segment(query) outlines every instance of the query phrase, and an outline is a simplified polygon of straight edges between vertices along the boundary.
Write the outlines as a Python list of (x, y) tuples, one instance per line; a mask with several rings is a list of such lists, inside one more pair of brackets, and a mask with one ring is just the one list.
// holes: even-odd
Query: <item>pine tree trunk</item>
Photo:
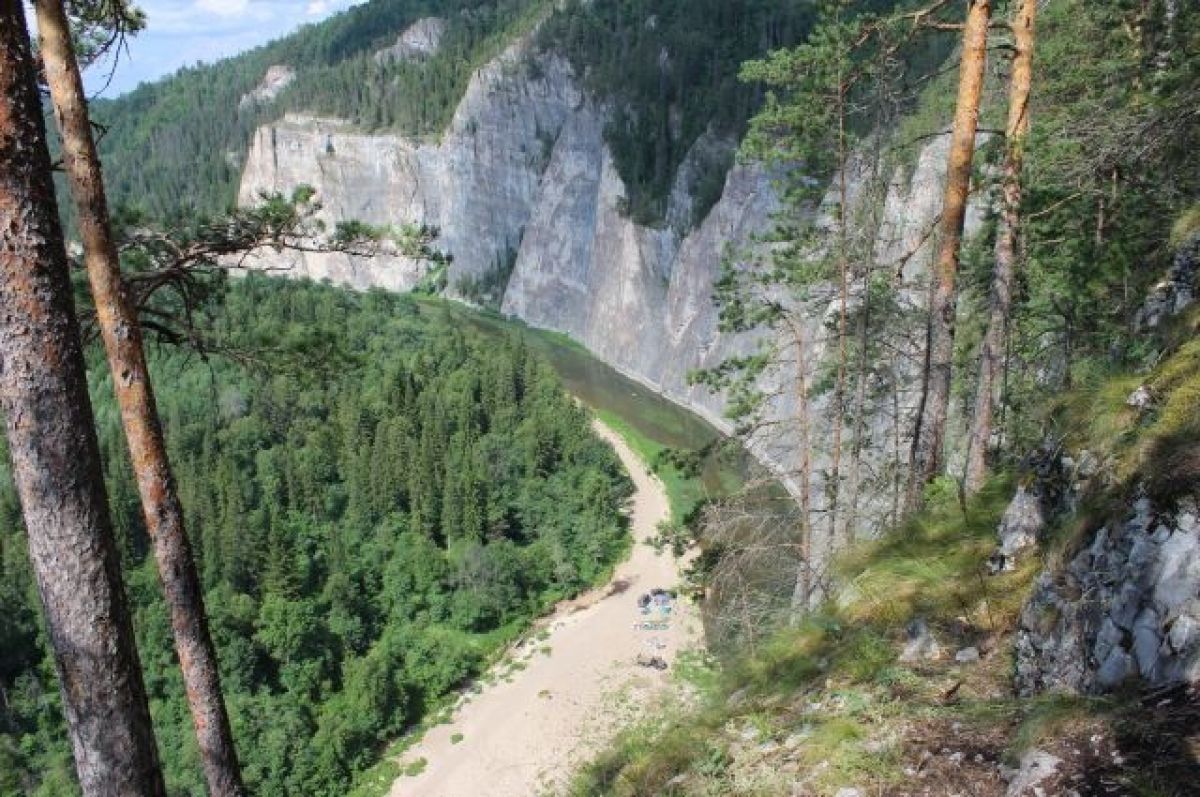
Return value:
[(838, 325), (838, 356), (833, 406), (833, 424), (830, 481), (830, 531), (831, 539), (835, 545), (839, 544), (843, 534), (839, 532), (839, 518), (841, 491), (841, 471), (847, 365), (846, 359), (849, 265), (847, 218), (847, 180), (848, 156), (845, 124), (846, 110), (846, 88), (839, 70), (837, 106), (838, 126), (838, 160), (839, 172), (837, 225), (838, 235), (839, 306)]
[(924, 486), (942, 470), (946, 421), (949, 409), (957, 300), (956, 282), (970, 183), (984, 73), (991, 8), (991, 0), (971, 0), (964, 30), (959, 83), (940, 229), (940, 247), (934, 270), (929, 316), (927, 394), (913, 443), (906, 509), (913, 512), (921, 505)]
[(72, 45), (69, 26), (61, 0), (36, 0), (35, 5), (44, 68), (61, 134), (65, 169), (77, 211), (87, 270), (143, 508), (171, 616), (172, 629), (210, 793), (215, 797), (243, 794), (243, 790), (230, 727), (221, 692), (215, 652), (208, 629), (201, 588), (168, 460), (145, 357), (138, 320), (125, 295), (115, 243), (112, 237), (100, 165), (92, 136), (85, 94)]
[(863, 283), (863, 304), (857, 320), (857, 338), (860, 349), (852, 414), (853, 431), (850, 454), (851, 460), (845, 513), (844, 545), (849, 546), (855, 542), (858, 515), (858, 502), (861, 494), (862, 476), (862, 451), (866, 430), (865, 416), (867, 384), (870, 376), (869, 345), (870, 314), (871, 310), (870, 293), (870, 268), (864, 270)]
[(795, 624), (807, 610), (813, 589), (812, 577), (813, 569), (812, 565), (811, 446), (811, 433), (806, 366), (807, 358), (806, 343), (802, 319), (788, 319), (796, 353), (797, 385), (797, 422), (800, 439), (798, 445), (799, 460), (798, 465), (800, 484), (800, 556), (801, 562), (796, 574), (791, 600), (791, 623)]
[(71, 291), (63, 239), (58, 220), (45, 130), (21, 0), (0, 0), (0, 220), (0, 387), (0, 397), (10, 449), (14, 482), (18, 490), (81, 789), (89, 797), (165, 795), (130, 617), (122, 585)]
[(995, 251), (995, 259), (988, 324), (981, 347), (979, 375), (972, 426), (970, 430), (964, 488), (967, 495), (975, 494), (982, 486), (987, 474), (987, 454), (992, 433), (993, 408), (997, 379), (1002, 369), (1012, 302), (1012, 288), (1017, 268), (1017, 253), (1022, 195), (1021, 180), (1024, 140), (1030, 125), (1029, 107), (1037, 0), (1022, 0), (1012, 24), (1015, 48), (1010, 85), (1001, 206)]

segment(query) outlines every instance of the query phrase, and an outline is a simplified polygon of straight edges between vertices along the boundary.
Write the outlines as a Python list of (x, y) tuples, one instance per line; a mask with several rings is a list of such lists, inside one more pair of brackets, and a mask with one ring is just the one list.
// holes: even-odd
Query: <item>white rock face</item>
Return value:
[[(476, 74), (440, 142), (423, 142), (385, 135), (365, 135), (338, 121), (291, 116), (257, 131), (248, 156), (238, 198), (248, 204), (262, 191), (288, 192), (303, 183), (315, 187), (327, 222), (353, 218), (374, 224), (417, 223), (439, 228), (437, 246), (454, 257), (449, 276), (451, 291), (465, 278), (481, 276), (516, 258), (501, 308), (531, 324), (568, 333), (608, 363), (729, 430), (722, 397), (688, 383), (688, 373), (754, 349), (755, 340), (721, 334), (711, 293), (724, 256), (743, 250), (772, 224), (779, 205), (769, 177), (759, 167), (736, 165), (728, 174), (721, 199), (693, 229), (693, 200), (687, 190), (717, 148), (733, 145), (705, 135), (681, 169), (662, 230), (640, 226), (622, 214), (625, 189), (603, 139), (606, 111), (584, 96), (564, 59), (532, 53), (524, 39)], [(899, 301), (915, 319), (926, 297), (925, 278), (933, 247), (928, 233), (940, 210), (948, 137), (930, 141), (912, 169), (881, 177), (856, 164), (849, 175), (851, 204), (879, 208), (876, 231), (869, 231), (877, 272), (891, 275)], [(865, 465), (854, 528), (865, 537), (884, 525), (894, 508), (895, 471), (906, 461), (920, 362), (912, 320), (896, 322), (885, 379), (873, 376), (862, 429)], [(359, 289), (376, 286), (402, 290), (420, 280), (421, 267), (396, 257), (356, 263), (340, 255), (299, 255), (290, 264), (294, 275), (328, 279)], [(811, 383), (825, 350), (828, 324), (837, 316), (837, 297), (832, 285), (816, 285), (801, 312), (807, 375)], [(756, 454), (796, 491), (794, 425), (779, 424), (751, 442)], [(796, 367), (791, 361), (766, 376), (763, 388), (773, 395), (767, 415), (774, 420), (794, 418)], [(828, 393), (812, 398), (813, 427), (818, 441), (827, 445), (830, 405)], [(823, 509), (827, 451), (815, 451), (812, 492), (815, 509)], [(973, 207), (968, 229), (978, 225), (981, 210)], [(253, 265), (277, 265), (272, 255)]]
[(244, 107), (256, 103), (267, 103), (273, 101), (295, 78), (295, 71), (287, 65), (272, 65), (266, 72), (263, 79), (255, 89), (243, 96), (239, 102), (239, 107)]
[(1106, 692), (1135, 677), (1155, 686), (1200, 680), (1200, 527), (1195, 500), (1186, 497), (1168, 511), (1144, 497), (1136, 501), (1123, 522), (1112, 521), (1096, 530), (1089, 543), (1058, 571), (1048, 570), (1040, 576), (1031, 599), (1023, 611), (1016, 645), (1017, 689), (1022, 695), (1045, 691)]
[(1015, 559), (1023, 552), (1035, 546), (1045, 525), (1041, 504), (1041, 496), (1034, 490), (1027, 489), (1025, 485), (1019, 485), (1013, 498), (1002, 517), (998, 529), (999, 545), (991, 560), (994, 571), (1011, 570), (1015, 567)]
[(439, 49), (446, 27), (446, 20), (435, 17), (427, 17), (419, 20), (412, 25), (399, 36), (395, 44), (376, 53), (374, 57), (376, 62), (383, 63), (393, 61), (417, 60), (430, 57)]
[[(571, 111), (582, 102), (565, 63), (553, 58), (539, 61), (540, 76), (529, 76), (524, 44), (519, 43), (477, 73), (441, 142), (418, 142), (397, 136), (361, 134), (341, 121), (290, 115), (257, 131), (252, 141), (239, 191), (239, 203), (252, 204), (262, 192), (290, 192), (302, 184), (316, 188), (326, 222), (354, 219), (374, 224), (413, 223), (437, 227), (441, 232), (438, 247), (454, 256), (450, 282), (492, 271), (521, 241), (548, 157), (546, 151)], [(383, 261), (330, 269), (327, 259), (305, 255), (296, 261), (296, 275), (328, 279), (353, 287), (397, 287), (390, 273), (396, 264)]]

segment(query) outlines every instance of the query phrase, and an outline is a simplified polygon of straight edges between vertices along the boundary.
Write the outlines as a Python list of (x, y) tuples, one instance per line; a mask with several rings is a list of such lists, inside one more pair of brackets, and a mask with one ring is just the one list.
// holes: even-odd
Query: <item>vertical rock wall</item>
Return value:
[(1146, 497), (1136, 502), (1126, 518), (1103, 525), (1063, 568), (1042, 573), (1023, 612), (1017, 640), (1017, 688), (1023, 695), (1046, 691), (1094, 693), (1109, 691), (1133, 678), (1155, 685), (1200, 680), (1200, 517), (1194, 500), (1186, 499), (1170, 511), (1156, 506)]
[[(412, 223), (431, 225), (441, 230), (437, 246), (453, 256), (449, 277), (451, 292), (462, 279), (487, 275), (516, 256), (501, 308), (531, 324), (567, 333), (608, 363), (727, 429), (723, 398), (688, 383), (688, 373), (753, 349), (755, 340), (721, 334), (711, 292), (723, 259), (755, 248), (754, 239), (769, 229), (780, 207), (769, 176), (755, 166), (737, 165), (728, 174), (721, 199), (695, 227), (688, 184), (720, 148), (732, 149), (735, 143), (704, 135), (681, 169), (662, 229), (638, 225), (623, 214), (625, 189), (603, 140), (607, 111), (584, 96), (563, 59), (533, 52), (522, 40), (476, 74), (440, 142), (411, 141), (397, 136), (364, 134), (337, 120), (289, 116), (256, 132), (241, 182), (240, 201), (250, 203), (263, 191), (289, 191), (304, 183), (315, 187), (327, 222), (355, 219), (375, 224)], [(931, 139), (911, 168), (898, 168), (884, 179), (857, 166), (850, 176), (850, 194), (874, 221), (854, 234), (866, 237), (880, 272), (892, 274), (899, 301), (912, 309), (924, 306), (926, 274), (934, 243), (927, 233), (939, 214), (947, 140)], [(872, 385), (864, 425), (864, 477), (858, 533), (868, 535), (888, 521), (897, 469), (905, 461), (920, 369), (914, 330), (897, 328), (891, 343), (894, 386)], [(343, 255), (268, 255), (251, 264), (358, 288), (410, 289), (422, 278), (423, 267), (397, 256), (358, 261)], [(815, 378), (837, 310), (834, 285), (816, 285), (803, 309), (808, 377)], [(751, 442), (758, 457), (795, 490), (796, 443), (792, 424), (779, 423)], [(785, 364), (766, 377), (763, 388), (772, 395), (767, 419), (781, 421), (794, 417), (796, 368)], [(813, 396), (813, 427), (824, 440), (831, 423), (828, 394)], [(820, 512), (827, 452), (817, 446), (812, 492)]]

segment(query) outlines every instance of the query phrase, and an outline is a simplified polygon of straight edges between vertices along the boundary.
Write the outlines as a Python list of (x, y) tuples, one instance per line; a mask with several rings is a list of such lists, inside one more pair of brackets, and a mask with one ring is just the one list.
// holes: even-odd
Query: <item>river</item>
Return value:
[(708, 496), (721, 496), (740, 488), (747, 474), (759, 466), (748, 453), (738, 445), (713, 446), (726, 438), (723, 433), (699, 416), (599, 360), (580, 344), (562, 334), (534, 328), (520, 322), (444, 300), (421, 300), (421, 312), (442, 314), (460, 328), (471, 328), (486, 336), (520, 335), (530, 347), (551, 364), (563, 382), (565, 389), (592, 410), (613, 414), (645, 437), (664, 447), (690, 452), (705, 451), (699, 476)]

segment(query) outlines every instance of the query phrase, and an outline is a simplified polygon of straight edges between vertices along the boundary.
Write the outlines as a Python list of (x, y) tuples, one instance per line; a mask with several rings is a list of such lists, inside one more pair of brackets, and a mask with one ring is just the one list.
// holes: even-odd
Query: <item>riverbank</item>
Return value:
[(598, 421), (595, 431), (612, 445), (636, 484), (629, 523), (635, 544), (629, 559), (619, 565), (607, 585), (558, 607), (514, 654), (494, 667), (477, 691), (464, 698), (448, 723), (433, 727), (403, 754), (401, 764), (408, 773), (392, 783), (390, 797), (451, 797), (468, 794), (484, 797), (524, 797), (564, 785), (574, 770), (610, 742), (624, 725), (637, 719), (656, 696), (673, 688), (672, 674), (636, 665), (637, 655), (652, 652), (674, 664), (680, 652), (701, 643), (699, 612), (693, 605), (679, 601), (666, 630), (647, 632), (633, 627), (641, 619), (637, 598), (654, 587), (672, 588), (679, 580), (679, 562), (666, 552), (658, 553), (647, 542), (670, 513), (665, 488), (619, 434)]
[[(663, 394), (654, 386), (603, 361), (565, 334), (538, 328), (493, 312), (442, 298), (421, 297), (416, 300), (422, 312), (440, 315), (459, 328), (468, 328), (490, 338), (518, 335), (531, 349), (551, 364), (567, 390), (608, 425), (613, 426), (665, 482), (676, 521), (685, 518), (702, 498), (728, 495), (737, 491), (751, 474), (758, 474), (762, 467), (751, 453), (736, 445), (717, 445), (726, 439), (726, 432), (709, 417)], [(697, 458), (687, 472), (657, 455), (667, 449)]]

